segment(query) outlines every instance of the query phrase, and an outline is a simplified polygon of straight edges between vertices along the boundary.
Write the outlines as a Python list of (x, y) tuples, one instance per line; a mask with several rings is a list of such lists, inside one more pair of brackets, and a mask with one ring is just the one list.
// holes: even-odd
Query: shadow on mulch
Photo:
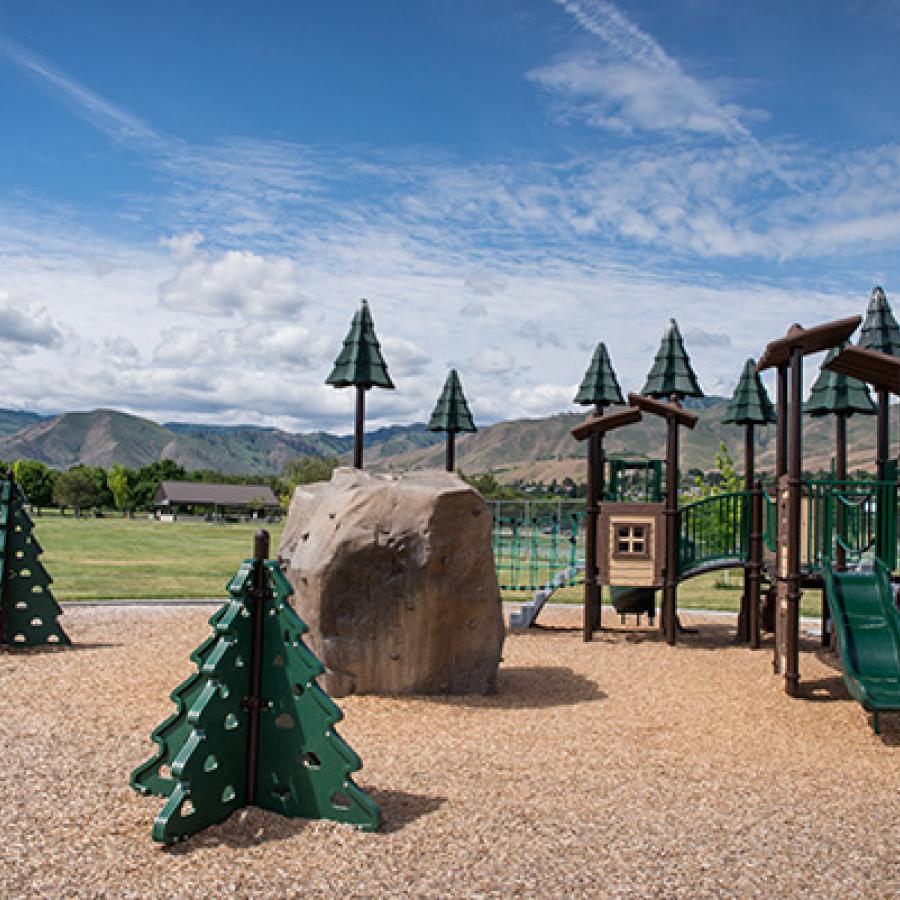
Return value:
[(839, 701), (847, 702), (850, 698), (841, 676), (830, 676), (825, 678), (815, 679), (801, 679), (797, 688), (797, 698), (811, 702), (824, 703)]
[[(224, 847), (235, 849), (245, 849), (257, 847), (268, 842), (285, 840), (297, 834), (309, 825), (311, 820), (299, 818), (289, 818), (255, 807), (246, 807), (233, 815), (223, 823), (212, 826), (180, 843), (162, 848), (162, 852), (175, 856), (188, 856), (200, 850)], [(445, 797), (420, 796), (402, 791), (370, 789), (363, 786), (367, 793), (381, 808), (382, 822), (376, 834), (391, 834), (397, 832), (418, 819), (434, 812), (447, 802)]]
[(64, 653), (80, 651), (100, 650), (121, 647), (122, 643), (114, 642), (74, 642), (70, 645), (56, 644), (49, 644), (33, 647), (6, 647), (0, 648), (0, 653), (5, 653), (11, 656), (25, 656)]
[(447, 798), (411, 794), (403, 791), (366, 789), (368, 794), (379, 806), (382, 812), (382, 823), (376, 834), (391, 834), (397, 832), (418, 819), (436, 811), (447, 802)]
[(421, 699), (446, 705), (496, 709), (534, 709), (573, 705), (605, 699), (607, 695), (599, 689), (596, 683), (567, 667), (555, 666), (526, 666), (505, 668), (501, 666), (498, 673), (497, 690), (495, 694), (487, 695), (470, 694), (453, 696), (445, 695), (423, 696)]

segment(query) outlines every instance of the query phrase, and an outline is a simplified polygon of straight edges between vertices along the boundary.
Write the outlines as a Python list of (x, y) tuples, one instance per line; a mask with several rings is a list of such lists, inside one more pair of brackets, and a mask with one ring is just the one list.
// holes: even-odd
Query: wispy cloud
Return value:
[(55, 92), (66, 101), (72, 110), (114, 140), (138, 142), (160, 147), (169, 141), (144, 121), (91, 90), (75, 79), (64, 73), (8, 37), (0, 34), (0, 54), (6, 57), (46, 87)]

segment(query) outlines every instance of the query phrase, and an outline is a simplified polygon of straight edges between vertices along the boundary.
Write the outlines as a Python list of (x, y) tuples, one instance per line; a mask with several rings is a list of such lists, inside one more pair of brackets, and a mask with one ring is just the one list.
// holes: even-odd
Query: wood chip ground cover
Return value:
[(4, 825), (0, 851), (0, 896), (320, 897), (743, 896), (897, 896), (900, 884), (900, 720), (886, 719), (881, 738), (873, 735), (860, 708), (846, 697), (835, 659), (806, 644), (801, 663), (804, 699), (787, 699), (771, 671), (771, 654), (731, 646), (731, 626), (712, 618), (675, 650), (648, 629), (605, 631), (589, 646), (580, 640), (577, 609), (553, 609), (542, 614), (550, 628), (507, 638), (497, 696), (444, 698), (349, 697), (339, 701), (346, 715), (338, 729), (365, 761), (357, 780), (381, 804), (385, 823), (378, 834), (364, 834), (335, 824), (290, 820), (252, 808), (171, 850), (150, 841), (150, 827), (162, 801), (132, 793), (127, 776), (151, 751), (150, 732), (173, 708), (168, 694), (191, 670), (188, 654), (208, 633), (209, 608), (68, 608), (63, 623), (77, 646), (68, 651), (0, 655), (0, 784)]

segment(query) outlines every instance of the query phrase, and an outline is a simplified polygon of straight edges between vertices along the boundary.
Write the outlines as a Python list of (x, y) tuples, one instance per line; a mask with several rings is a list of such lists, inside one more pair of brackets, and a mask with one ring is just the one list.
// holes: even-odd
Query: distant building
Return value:
[(162, 481), (154, 498), (154, 505), (158, 517), (176, 516), (179, 511), (189, 507), (196, 513), (206, 512), (216, 517), (228, 514), (268, 514), (280, 511), (280, 503), (268, 485), (249, 485), (175, 481)]

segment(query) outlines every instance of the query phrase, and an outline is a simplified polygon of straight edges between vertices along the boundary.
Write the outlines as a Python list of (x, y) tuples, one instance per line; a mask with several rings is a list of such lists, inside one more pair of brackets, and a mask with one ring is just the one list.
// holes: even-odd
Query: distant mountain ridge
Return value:
[[(49, 417), (25, 411), (0, 410), (0, 459), (32, 458), (61, 470), (80, 463), (108, 467), (117, 462), (135, 468), (168, 458), (189, 469), (212, 469), (230, 474), (278, 474), (292, 457), (336, 455), (348, 463), (353, 437), (320, 431), (297, 434), (270, 427), (243, 425), (226, 426), (179, 422), (163, 424), (109, 408)], [(501, 481), (584, 479), (585, 446), (572, 440), (570, 429), (585, 416), (581, 413), (562, 413), (542, 418), (500, 422), (457, 439), (457, 459), (460, 469), (469, 473), (494, 472)], [(444, 435), (429, 432), (423, 423), (382, 427), (366, 433), (366, 466), (374, 471), (395, 472), (416, 468), (444, 466)], [(682, 431), (682, 469), (713, 469), (720, 441), (726, 442), (739, 468), (742, 463), (743, 429), (721, 424), (727, 399), (711, 396), (692, 406), (700, 420), (694, 431)], [(607, 437), (606, 452), (634, 456), (663, 456), (666, 435), (662, 421), (647, 418), (642, 422)], [(830, 418), (804, 420), (804, 455), (807, 468), (827, 469), (834, 451), (834, 424)], [(848, 427), (851, 467), (874, 467), (875, 417), (853, 416)], [(758, 429), (758, 466), (770, 470), (774, 462), (774, 428)]]

